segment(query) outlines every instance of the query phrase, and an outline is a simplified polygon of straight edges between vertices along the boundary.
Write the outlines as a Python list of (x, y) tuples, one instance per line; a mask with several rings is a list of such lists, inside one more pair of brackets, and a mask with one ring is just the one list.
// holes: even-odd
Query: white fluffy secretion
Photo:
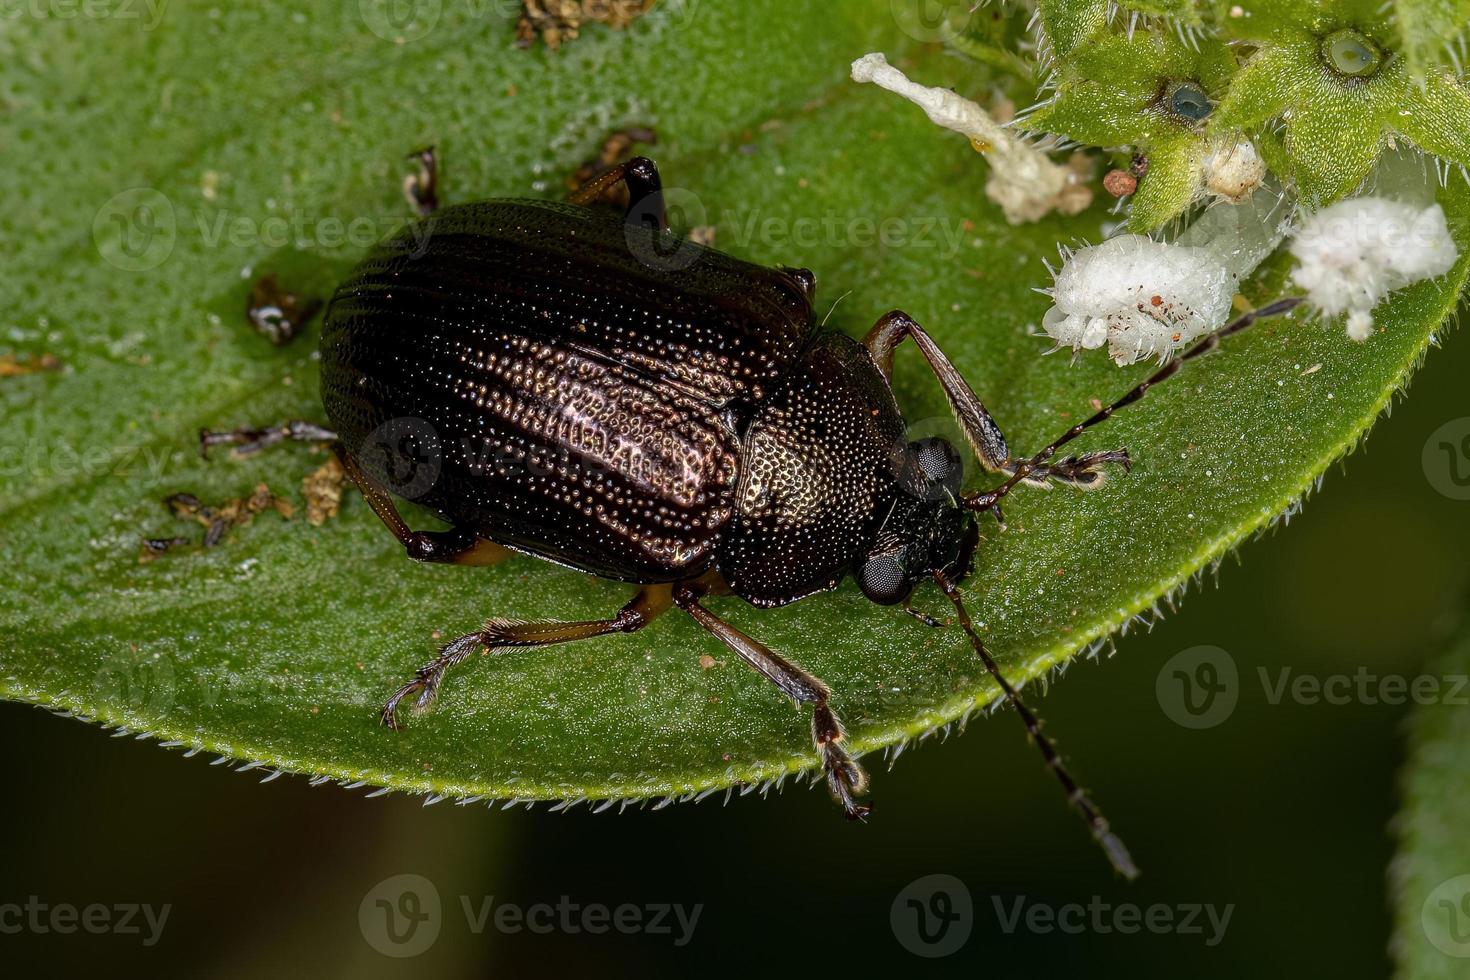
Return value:
[(1295, 235), (1289, 249), (1300, 262), (1291, 279), (1306, 291), (1309, 303), (1329, 317), (1345, 314), (1348, 337), (1363, 342), (1374, 333), (1372, 310), (1389, 292), (1449, 272), (1459, 255), (1448, 229), (1443, 210), (1437, 203), (1426, 207), (1377, 197), (1363, 197), (1339, 202), (1310, 216)]
[(1110, 356), (1121, 366), (1146, 358), (1165, 360), (1198, 337), (1222, 327), (1230, 317), (1238, 277), (1210, 249), (1154, 241), (1146, 236), (1124, 235), (1071, 253), (1048, 291), (1055, 304), (1043, 318), (1042, 329), (1060, 345), (1076, 350), (1108, 347)]

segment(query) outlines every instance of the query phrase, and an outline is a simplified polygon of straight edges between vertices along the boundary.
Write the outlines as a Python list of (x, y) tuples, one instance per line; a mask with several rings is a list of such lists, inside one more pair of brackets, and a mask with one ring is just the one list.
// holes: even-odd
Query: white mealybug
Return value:
[(1198, 337), (1222, 327), (1230, 317), (1238, 277), (1207, 248), (1162, 243), (1140, 235), (1125, 235), (1075, 251), (1065, 262), (1049, 291), (1054, 303), (1043, 319), (1042, 327), (1060, 346), (1069, 346), (1074, 350), (1093, 349), (1108, 345), (1110, 356), (1122, 366), (1150, 356), (1163, 361)]
[(1348, 337), (1364, 342), (1373, 332), (1372, 310), (1389, 292), (1449, 272), (1458, 257), (1458, 250), (1450, 235), (1442, 208), (1437, 203), (1426, 207), (1383, 198), (1363, 197), (1337, 203), (1308, 217), (1296, 233), (1289, 249), (1301, 264), (1292, 273), (1292, 281), (1305, 290), (1310, 304), (1331, 318), (1345, 313)]

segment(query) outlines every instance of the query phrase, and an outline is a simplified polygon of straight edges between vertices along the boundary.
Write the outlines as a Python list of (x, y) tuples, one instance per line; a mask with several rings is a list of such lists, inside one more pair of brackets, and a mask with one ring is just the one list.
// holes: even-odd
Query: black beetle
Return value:
[[(1135, 873), (1126, 850), (1073, 779), (979, 639), (956, 587), (970, 573), (981, 511), (1000, 517), (1000, 501), (1020, 483), (1097, 487), (1108, 464), (1130, 465), (1122, 449), (1057, 459), (1058, 449), (1259, 316), (1283, 311), (1285, 301), (1248, 315), (1194, 347), (1032, 457), (1015, 458), (980, 400), (921, 326), (898, 310), (882, 317), (861, 343), (816, 322), (813, 274), (805, 269), (761, 267), (677, 238), (667, 230), (659, 173), (650, 159), (636, 158), (583, 187), (570, 202), (500, 200), (443, 208), (378, 247), (340, 284), (325, 316), (320, 349), (324, 408), (335, 430), (297, 421), (271, 429), (202, 434), (202, 445), (233, 444), (247, 452), (284, 439), (330, 441), (372, 508), (416, 561), (486, 565), (517, 551), (639, 587), (636, 597), (611, 618), (586, 622), (513, 622), (497, 619), (451, 642), (384, 706), (381, 719), (392, 728), (404, 697), (421, 710), (431, 704), (446, 671), (478, 649), (539, 646), (640, 629), (676, 605), (787, 695), (812, 708), (812, 736), (833, 795), (851, 818), (865, 816), (866, 774), (843, 748), (844, 732), (823, 682), (719, 618), (702, 604), (705, 597), (732, 594), (766, 608), (834, 588), (850, 572), (868, 599), (886, 606), (906, 603), (917, 582), (933, 580), (954, 605), (958, 621), (1117, 869)], [(964, 493), (960, 455), (942, 438), (910, 442), (888, 381), (894, 349), (911, 337), (936, 375), (971, 447), (985, 467), (1006, 477), (991, 491)], [(453, 529), (413, 532), (395, 509), (394, 494), (435, 510)], [(621, 181), (632, 202), (624, 215), (588, 205)], [(412, 202), (432, 200), (433, 169), (426, 165), (427, 188), (409, 187)]]

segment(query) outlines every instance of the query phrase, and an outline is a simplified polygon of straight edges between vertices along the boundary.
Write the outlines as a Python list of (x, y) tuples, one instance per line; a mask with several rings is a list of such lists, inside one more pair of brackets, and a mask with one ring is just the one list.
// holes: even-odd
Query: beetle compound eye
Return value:
[(920, 466), (928, 477), (935, 482), (942, 482), (949, 474), (951, 467), (951, 460), (941, 445), (930, 440), (921, 445), (918, 455)]
[(902, 567), (896, 556), (892, 554), (881, 554), (871, 559), (863, 565), (859, 577), (859, 583), (865, 595), (871, 600), (878, 603), (891, 603), (899, 601), (905, 595), (905, 580)]
[(964, 476), (963, 465), (960, 455), (948, 441), (939, 437), (930, 437), (910, 443), (910, 451), (920, 470), (931, 484), (945, 487), (957, 493)]
[(1203, 89), (1196, 83), (1188, 81), (1172, 83), (1166, 91), (1164, 103), (1172, 113), (1189, 123), (1201, 122), (1212, 113), (1215, 106)]
[(1376, 74), (1383, 61), (1383, 52), (1376, 43), (1357, 31), (1345, 28), (1331, 34), (1322, 39), (1320, 51), (1323, 61), (1334, 72), (1346, 78), (1362, 79)]

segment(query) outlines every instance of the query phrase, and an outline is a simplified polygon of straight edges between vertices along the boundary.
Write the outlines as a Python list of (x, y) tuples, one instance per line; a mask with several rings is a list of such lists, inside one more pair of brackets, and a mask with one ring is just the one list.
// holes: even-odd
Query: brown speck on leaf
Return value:
[(307, 509), (307, 521), (311, 526), (318, 527), (338, 515), (347, 479), (346, 471), (334, 453), (321, 466), (302, 479), (302, 490)]
[(1089, 400), (1091, 405), (1095, 411), (1100, 411), (1103, 407), (1100, 399), (1096, 398), (1093, 398)]
[(59, 359), (49, 353), (21, 358), (13, 354), (0, 355), (0, 378), (12, 377), (59, 370), (61, 366)]
[(717, 228), (712, 225), (701, 225), (690, 229), (687, 236), (689, 241), (707, 247), (714, 247), (717, 235)]
[[(260, 483), (248, 497), (233, 499), (219, 505), (206, 505), (191, 493), (177, 493), (163, 501), (177, 519), (197, 522), (205, 528), (202, 544), (204, 548), (212, 548), (219, 544), (230, 529), (249, 525), (256, 515), (272, 509), (284, 519), (291, 519), (295, 509), (290, 502), (274, 495), (266, 484)], [(181, 538), (144, 540), (142, 561), (151, 560), (187, 541)]]
[(656, 0), (522, 0), (522, 13), (516, 28), (516, 44), (523, 48), (532, 46), (538, 37), (552, 50), (579, 36), (581, 25), (587, 22), (600, 22), (614, 28), (623, 28), (653, 7)]
[(171, 538), (156, 538), (143, 540), (138, 560), (141, 565), (156, 560), (174, 548), (185, 546), (191, 543), (191, 539), (183, 537), (175, 537)]
[(1137, 189), (1138, 178), (1126, 171), (1118, 169), (1112, 169), (1103, 177), (1103, 184), (1105, 191), (1115, 197), (1122, 197), (1133, 194)]
[(707, 654), (699, 656), (699, 666), (704, 670), (709, 670), (716, 666), (717, 662), (714, 657)]
[(442, 638), (442, 631), (435, 629), (431, 634), (431, 639), (438, 640)]

